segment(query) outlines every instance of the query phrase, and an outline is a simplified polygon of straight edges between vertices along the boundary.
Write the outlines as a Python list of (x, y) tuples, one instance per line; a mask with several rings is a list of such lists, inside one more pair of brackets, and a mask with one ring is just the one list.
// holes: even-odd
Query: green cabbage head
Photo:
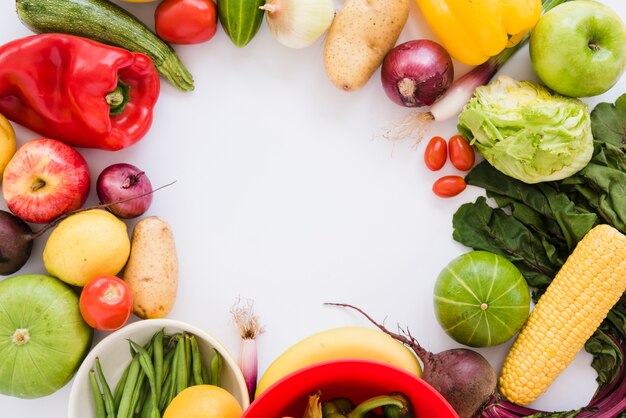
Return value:
[(586, 104), (577, 99), (564, 97), (553, 93), (541, 85), (527, 81), (518, 81), (506, 76), (502, 76), (490, 84), (477, 88), (473, 97), (459, 116), (458, 127), (464, 138), (477, 148), (487, 161), (497, 169), (507, 175), (527, 183), (535, 183), (562, 179), (570, 176), (585, 167), (592, 157), (593, 145), (589, 112)]

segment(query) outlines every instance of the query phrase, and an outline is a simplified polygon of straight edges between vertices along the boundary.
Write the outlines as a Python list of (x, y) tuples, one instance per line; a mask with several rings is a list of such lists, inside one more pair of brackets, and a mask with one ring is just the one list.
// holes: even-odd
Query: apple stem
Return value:
[(29, 239), (33, 240), (39, 237), (65, 219), (72, 215), (82, 212), (95, 209), (105, 209), (110, 207), (114, 205), (123, 203), (139, 198), (149, 195), (157, 191), (172, 185), (177, 182), (176, 180), (169, 183), (147, 192), (134, 196), (116, 201), (104, 204), (100, 203), (100, 204), (78, 209), (73, 211), (68, 212), (56, 218), (48, 223), (39, 230), (30, 235)]
[(31, 191), (35, 192), (36, 191), (42, 188), (46, 185), (46, 182), (40, 179), (37, 179), (31, 186)]
[(592, 51), (596, 52), (600, 50), (601, 48), (599, 44), (595, 40), (591, 40), (590, 42), (589, 40), (588, 46)]

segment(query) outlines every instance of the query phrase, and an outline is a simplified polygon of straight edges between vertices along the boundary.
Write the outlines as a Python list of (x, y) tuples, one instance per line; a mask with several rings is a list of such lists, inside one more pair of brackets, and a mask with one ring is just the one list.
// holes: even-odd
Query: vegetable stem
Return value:
[(366, 400), (357, 405), (349, 414), (348, 412), (347, 418), (362, 418), (366, 417), (369, 412), (379, 407), (391, 405), (401, 409), (406, 406), (401, 400), (394, 396), (386, 395), (381, 395)]

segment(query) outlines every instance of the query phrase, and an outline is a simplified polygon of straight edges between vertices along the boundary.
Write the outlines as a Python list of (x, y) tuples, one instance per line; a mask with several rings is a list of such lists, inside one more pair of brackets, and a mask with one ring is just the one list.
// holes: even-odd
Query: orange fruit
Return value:
[(224, 389), (213, 385), (195, 385), (185, 389), (177, 395), (166, 409), (163, 418), (240, 418), (243, 413), (241, 406), (234, 396)]

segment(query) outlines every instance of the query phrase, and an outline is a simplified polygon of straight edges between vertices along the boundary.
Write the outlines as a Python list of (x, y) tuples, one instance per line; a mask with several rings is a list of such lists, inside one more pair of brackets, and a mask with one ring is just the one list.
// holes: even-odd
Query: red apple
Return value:
[(24, 221), (34, 223), (46, 223), (65, 213), (79, 208), (85, 203), (90, 187), (90, 176), (88, 166), (83, 156), (71, 147), (59, 141), (52, 139), (39, 139), (30, 141), (18, 149), (6, 167), (3, 176), (2, 191), (9, 210)]

